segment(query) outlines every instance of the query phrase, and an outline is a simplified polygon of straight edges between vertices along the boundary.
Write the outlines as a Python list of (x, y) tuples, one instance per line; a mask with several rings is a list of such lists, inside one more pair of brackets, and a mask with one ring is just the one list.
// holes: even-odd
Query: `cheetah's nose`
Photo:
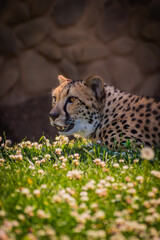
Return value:
[(49, 117), (53, 119), (54, 120), (57, 118), (59, 118), (57, 117), (61, 114), (58, 113), (54, 113), (50, 112), (49, 115)]

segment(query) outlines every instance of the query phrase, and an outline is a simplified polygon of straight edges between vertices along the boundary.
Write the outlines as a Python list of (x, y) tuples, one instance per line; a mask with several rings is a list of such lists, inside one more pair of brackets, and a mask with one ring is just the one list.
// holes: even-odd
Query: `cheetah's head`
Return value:
[(101, 111), (104, 106), (105, 102), (105, 94), (103, 80), (100, 76), (94, 76), (90, 77), (85, 81), (74, 81), (70, 79), (65, 78), (65, 77), (61, 75), (57, 77), (59, 78), (60, 84), (57, 88), (52, 91), (52, 109), (49, 114), (51, 126), (56, 126), (60, 133), (61, 134), (65, 135), (78, 134), (84, 137), (89, 137), (95, 130), (99, 122)]

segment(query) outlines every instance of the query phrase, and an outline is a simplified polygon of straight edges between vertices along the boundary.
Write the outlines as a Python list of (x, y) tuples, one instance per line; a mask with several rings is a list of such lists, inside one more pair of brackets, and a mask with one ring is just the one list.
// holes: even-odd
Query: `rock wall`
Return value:
[(57, 85), (57, 75), (61, 74), (74, 79), (82, 79), (94, 74), (98, 74), (102, 76), (108, 84), (112, 84), (121, 89), (140, 94), (158, 97), (160, 89), (160, 0), (154, 0), (56, 0), (1, 0), (0, 5), (0, 105), (15, 105), (32, 97), (47, 94)]
[(20, 141), (26, 137), (30, 140), (38, 140), (43, 133), (47, 136), (53, 136), (56, 134), (55, 129), (50, 127), (48, 116), (51, 107), (50, 94), (51, 89), (58, 84), (57, 75), (62, 74), (69, 78), (78, 79), (83, 79), (94, 74), (98, 74), (102, 76), (107, 84), (111, 84), (121, 89), (134, 93), (156, 97), (160, 97), (160, 0), (1, 0), (0, 3), (0, 136), (5, 132), (7, 137), (17, 142)]

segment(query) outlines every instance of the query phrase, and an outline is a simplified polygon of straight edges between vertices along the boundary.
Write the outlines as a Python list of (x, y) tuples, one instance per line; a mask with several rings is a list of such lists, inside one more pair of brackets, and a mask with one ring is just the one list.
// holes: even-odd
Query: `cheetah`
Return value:
[(77, 134), (85, 138), (91, 139), (93, 141), (97, 141), (108, 148), (111, 149), (116, 142), (118, 146), (124, 145), (129, 140), (132, 142), (136, 142), (137, 145), (160, 146), (160, 102), (156, 102), (153, 98), (139, 96), (127, 93), (104, 83), (103, 79), (99, 76), (92, 76), (84, 81), (80, 80), (75, 81), (67, 78), (61, 75), (57, 76), (61, 85), (52, 91), (52, 109), (49, 115), (51, 125), (56, 127), (62, 135), (72, 135)]

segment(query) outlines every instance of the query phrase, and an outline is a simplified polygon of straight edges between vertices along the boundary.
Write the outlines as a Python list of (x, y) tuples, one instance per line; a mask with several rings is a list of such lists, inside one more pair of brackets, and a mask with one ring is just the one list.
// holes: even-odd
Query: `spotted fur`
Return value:
[(114, 146), (115, 142), (119, 145), (124, 143), (129, 139), (136, 142), (138, 145), (142, 144), (150, 146), (160, 146), (160, 102), (156, 102), (153, 98), (142, 97), (126, 93), (117, 89), (112, 86), (109, 86), (103, 83), (103, 79), (97, 75), (89, 78), (85, 81), (74, 81), (66, 78), (60, 75), (59, 77), (60, 85), (52, 93), (53, 102), (52, 103), (53, 107), (50, 113), (50, 122), (60, 130), (60, 133), (65, 135), (78, 134), (83, 137), (91, 139), (95, 141), (99, 140), (103, 144), (110, 148)]

